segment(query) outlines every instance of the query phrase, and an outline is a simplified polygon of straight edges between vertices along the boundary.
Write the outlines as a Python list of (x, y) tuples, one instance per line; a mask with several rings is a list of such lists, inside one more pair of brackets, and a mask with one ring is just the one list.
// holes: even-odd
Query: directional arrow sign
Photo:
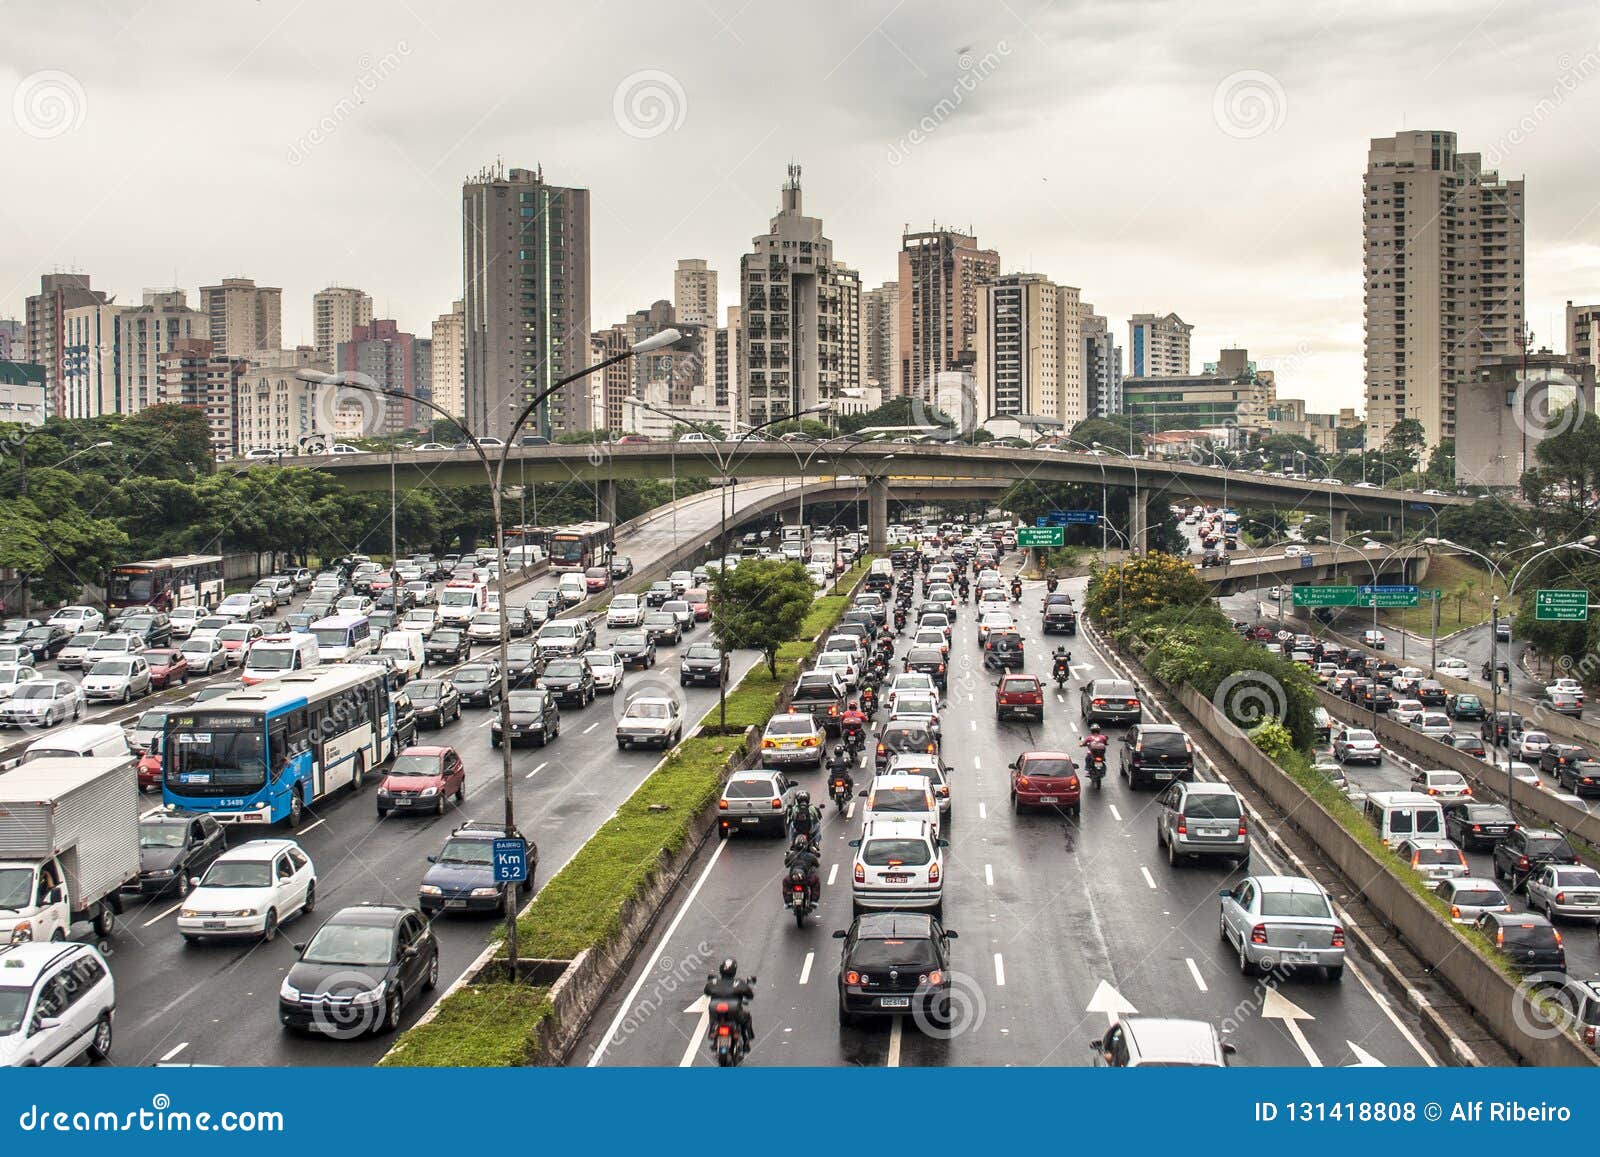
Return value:
[(1355, 1063), (1347, 1067), (1386, 1067), (1382, 1062), (1353, 1042), (1346, 1040), (1346, 1046), (1356, 1058)]
[(1314, 1016), (1283, 996), (1274, 988), (1268, 988), (1260, 1014), (1263, 1019), (1278, 1019), (1283, 1022), (1285, 1029), (1302, 1053), (1311, 1067), (1323, 1067), (1297, 1023), (1302, 1020), (1315, 1020)]
[(1112, 986), (1108, 982), (1101, 980), (1086, 1007), (1086, 1012), (1092, 1013), (1097, 1012), (1107, 1015), (1108, 1025), (1115, 1025), (1122, 1015), (1137, 1014), (1138, 1010)]
[(1017, 544), (1018, 548), (1037, 547), (1060, 547), (1064, 545), (1064, 528), (1060, 526), (1047, 526), (1032, 528), (1022, 528), (1017, 531)]
[(680, 1061), (679, 1067), (692, 1067), (696, 1053), (703, 1044), (708, 1030), (710, 1011), (709, 997), (703, 994), (697, 1000), (683, 1010), (684, 1015), (696, 1015), (698, 1019), (695, 1029), (691, 1032), (687, 1046)]
[(1541, 621), (1587, 621), (1589, 596), (1587, 590), (1538, 589), (1535, 598), (1535, 618)]

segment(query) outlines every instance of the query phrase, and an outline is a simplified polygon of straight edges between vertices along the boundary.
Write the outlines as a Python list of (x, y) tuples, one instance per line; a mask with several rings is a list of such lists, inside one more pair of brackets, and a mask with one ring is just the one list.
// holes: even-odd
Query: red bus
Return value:
[(215, 607), (224, 594), (223, 561), (221, 556), (187, 555), (124, 564), (114, 567), (106, 577), (106, 606), (113, 610), (131, 606), (151, 606), (167, 612), (179, 606)]
[(613, 526), (608, 523), (591, 521), (559, 528), (549, 536), (549, 564), (552, 571), (582, 571), (592, 566), (603, 564), (609, 560), (613, 541)]

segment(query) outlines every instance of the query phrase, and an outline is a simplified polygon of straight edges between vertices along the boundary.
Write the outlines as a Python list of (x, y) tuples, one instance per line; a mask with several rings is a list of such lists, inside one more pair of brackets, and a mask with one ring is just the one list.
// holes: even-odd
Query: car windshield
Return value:
[(606, 651), (591, 651), (587, 656), (591, 669), (612, 667), (617, 665), (618, 661), (614, 653)]
[(1419, 865), (1442, 864), (1459, 864), (1461, 860), (1460, 853), (1453, 848), (1437, 847), (1416, 849), (1414, 856), (1414, 862)]
[(720, 658), (720, 652), (715, 646), (706, 644), (697, 644), (688, 648), (686, 654), (687, 658), (716, 659)]
[(330, 923), (321, 928), (308, 945), (302, 958), (305, 962), (340, 966), (387, 965), (391, 959), (393, 939), (393, 929), (382, 926)]
[(292, 668), (296, 652), (288, 647), (267, 647), (257, 646), (250, 651), (248, 666), (254, 670), (280, 670)]
[(861, 858), (866, 865), (875, 867), (916, 866), (928, 864), (932, 858), (930, 845), (924, 840), (916, 838), (879, 838), (866, 841), (862, 849)]
[(724, 792), (725, 797), (731, 799), (757, 799), (774, 798), (779, 795), (770, 779), (734, 779), (729, 781)]
[[(231, 626), (222, 629), (218, 636), (223, 642), (234, 641), (241, 642), (249, 640), (253, 634), (253, 628), (242, 626)], [(318, 632), (319, 638), (326, 632)]]
[(467, 666), (459, 669), (455, 676), (455, 681), (459, 683), (488, 683), (494, 675), (490, 668), (482, 666)]
[(652, 719), (665, 719), (670, 717), (670, 710), (667, 704), (653, 701), (636, 701), (628, 705), (625, 714), (633, 718)]
[(180, 848), (184, 846), (188, 825), (188, 821), (171, 819), (142, 820), (139, 825), (139, 843), (141, 848)]
[(441, 774), (440, 757), (435, 755), (401, 754), (395, 758), (389, 774), (393, 776), (410, 776), (433, 777)]
[(509, 709), (515, 712), (538, 712), (543, 709), (544, 697), (538, 692), (524, 690), (512, 692), (509, 698)]
[(581, 677), (583, 670), (583, 663), (569, 660), (567, 661), (554, 661), (547, 665), (544, 672), (545, 677), (568, 678), (576, 678)]
[(930, 734), (924, 727), (901, 727), (889, 726), (884, 730), (880, 741), (885, 748), (903, 750), (920, 747), (932, 742)]
[(89, 672), (90, 676), (126, 676), (130, 674), (132, 669), (132, 663), (128, 660), (102, 660), (95, 663)]
[(920, 813), (928, 810), (928, 802), (925, 788), (914, 789), (898, 786), (881, 788), (874, 791), (871, 803), (872, 810), (880, 812), (897, 812)]
[(126, 652), (129, 648), (130, 640), (116, 636), (106, 636), (96, 640), (95, 644), (90, 648), (91, 652)]
[(647, 645), (646, 637), (642, 634), (637, 633), (619, 634), (615, 640), (615, 645), (619, 647), (635, 647), (642, 648)]
[(46, 700), (55, 698), (55, 687), (53, 683), (43, 682), (45, 683), (28, 683), (19, 686), (12, 696), (13, 700), (24, 700), (35, 699)]
[(938, 959), (932, 941), (921, 939), (863, 939), (858, 941), (849, 959), (849, 968), (861, 971), (879, 971), (886, 968), (901, 968), (909, 970), (922, 971), (937, 967)]
[(271, 882), (271, 866), (268, 861), (248, 860), (221, 860), (213, 863), (201, 881), (201, 887), (234, 888), (267, 888)]
[(488, 867), (492, 864), (493, 858), (492, 841), (480, 839), (449, 839), (437, 857), (437, 862), (472, 865)]
[(1327, 899), (1320, 892), (1299, 891), (1273, 891), (1264, 889), (1261, 893), (1261, 914), (1267, 916), (1313, 918), (1327, 918), (1332, 915)]
[(1557, 870), (1555, 874), (1555, 882), (1561, 886), (1584, 887), (1600, 887), (1600, 874), (1591, 868), (1570, 868)]
[(767, 729), (770, 734), (779, 735), (807, 735), (812, 733), (815, 727), (813, 720), (808, 716), (791, 718), (775, 718), (770, 721)]

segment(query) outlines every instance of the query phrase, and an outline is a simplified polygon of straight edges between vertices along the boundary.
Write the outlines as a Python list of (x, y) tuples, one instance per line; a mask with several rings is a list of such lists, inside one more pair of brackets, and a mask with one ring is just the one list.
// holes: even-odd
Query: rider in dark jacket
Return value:
[(746, 1047), (752, 1046), (754, 1041), (753, 1022), (749, 1007), (754, 995), (752, 981), (738, 976), (737, 961), (733, 958), (727, 958), (722, 961), (717, 974), (709, 975), (704, 990), (705, 995), (713, 1002), (725, 1000), (734, 1005), (734, 1016), (743, 1034)]
[(798, 868), (804, 872), (810, 897), (813, 903), (820, 903), (820, 854), (814, 845), (806, 840), (804, 836), (796, 835), (785, 857), (784, 865), (786, 870)]

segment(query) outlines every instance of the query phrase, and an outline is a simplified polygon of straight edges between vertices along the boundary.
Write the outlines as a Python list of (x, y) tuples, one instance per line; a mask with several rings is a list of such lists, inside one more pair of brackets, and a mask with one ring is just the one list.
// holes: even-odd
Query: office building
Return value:
[[(609, 366), (591, 375), (590, 387), (595, 427), (615, 434), (626, 430), (630, 409), (629, 400), (636, 396), (634, 386), (634, 367), (630, 358)], [(590, 365), (596, 365), (628, 349), (630, 344), (630, 325), (625, 321), (595, 332), (590, 337)]]
[(886, 393), (894, 389), (899, 379), (900, 348), (899, 343), (900, 305), (898, 283), (893, 281), (861, 292), (862, 336), (861, 373), (863, 386), (876, 386)]
[(1069, 428), (1083, 416), (1081, 302), (1078, 288), (1057, 285), (1041, 274), (1007, 274), (983, 287), (974, 342), (975, 353), (973, 379), (982, 399), (981, 408), (988, 417), (1017, 419), (1022, 426), (1030, 426), (1034, 417)]
[(159, 386), (157, 399), (160, 403), (198, 408), (205, 414), (211, 449), (219, 461), (238, 456), (237, 424), (238, 383), (249, 368), (249, 361), (229, 357), (216, 351), (213, 342), (206, 338), (180, 338), (159, 354)]
[(1207, 372), (1197, 375), (1127, 378), (1122, 382), (1123, 412), (1146, 421), (1151, 432), (1198, 430), (1223, 427), (1244, 431), (1270, 432), (1270, 412), (1277, 400), (1275, 373), (1256, 369), (1245, 349), (1224, 349), (1216, 363), (1208, 363)]
[(118, 315), (117, 362), (118, 379), (117, 396), (119, 413), (135, 414), (162, 400), (163, 357), (181, 342), (203, 339), (209, 341), (210, 319), (205, 313), (188, 307), (186, 291), (174, 288), (144, 290), (141, 305), (124, 310)]
[(822, 232), (822, 220), (803, 214), (800, 165), (789, 165), (777, 215), (770, 220), (768, 233), (752, 238), (751, 251), (741, 258), (741, 325), (743, 342), (738, 361), (743, 390), (739, 416), (755, 425), (819, 406), (832, 406), (845, 386), (859, 380), (859, 322), (852, 323), (842, 314), (859, 308), (859, 276), (833, 259), (832, 243)]
[(218, 356), (247, 360), (259, 350), (275, 350), (281, 347), (281, 288), (259, 287), (250, 278), (225, 278), (219, 285), (200, 287), (200, 308), (209, 320), (209, 337)]
[[(431, 378), (434, 403), (458, 419), (465, 416), (465, 344), (464, 305), (462, 301), (455, 301), (450, 313), (442, 314), (433, 321), (431, 330), (432, 356)], [(430, 413), (429, 418), (438, 419), (437, 413)], [(451, 436), (459, 437), (459, 430)]]
[(644, 399), (651, 384), (664, 384), (663, 405), (671, 409), (710, 402), (712, 388), (704, 380), (712, 359), (709, 327), (699, 322), (685, 322), (678, 318), (672, 301), (658, 300), (648, 308), (631, 314), (626, 323), (629, 344), (635, 344), (668, 328), (677, 328), (683, 337), (671, 347), (636, 356), (628, 363), (632, 371), (631, 397)]
[(1080, 306), (1082, 347), (1083, 417), (1108, 417), (1121, 413), (1123, 408), (1123, 351), (1115, 342), (1108, 320), (1094, 312), (1093, 307), (1085, 303)]
[(1421, 423), (1429, 447), (1457, 435), (1456, 394), (1484, 359), (1520, 352), (1524, 322), (1524, 182), (1501, 180), (1497, 173), (1483, 171), (1479, 153), (1458, 153), (1455, 133), (1421, 130), (1371, 140), (1363, 188), (1366, 419), (1368, 446), (1380, 445), (1395, 422), (1408, 417)]
[[(505, 437), (525, 406), (557, 382), (588, 365), (590, 342), (590, 191), (547, 184), (540, 169), (501, 169), (497, 164), (464, 183), (462, 196), (466, 419), (473, 434)], [(590, 382), (581, 378), (544, 401), (524, 429), (547, 436), (585, 430), (591, 422)]]
[(313, 335), (314, 347), (320, 360), (331, 363), (335, 356), (339, 344), (350, 340), (355, 327), (372, 324), (373, 316), (373, 305), (371, 297), (361, 290), (347, 287), (328, 287), (315, 294), (313, 300)]
[(27, 297), (25, 305), (25, 361), (44, 367), (47, 410), (52, 415), (63, 415), (65, 402), (63, 390), (64, 373), (62, 331), (68, 309), (108, 303), (109, 299), (105, 293), (91, 288), (89, 274), (56, 273), (41, 275), (39, 292)]
[(31, 426), (42, 426), (46, 418), (45, 368), (31, 363), (0, 359), (0, 423), (14, 423)]
[(938, 373), (972, 373), (976, 357), (974, 344), (983, 287), (999, 277), (1000, 258), (996, 251), (979, 249), (974, 235), (935, 227), (932, 231), (903, 234), (899, 263), (899, 370), (895, 393), (929, 398), (928, 384)]
[(62, 329), (62, 383), (60, 416), (71, 418), (90, 418), (123, 412), (119, 370), (123, 347), (121, 320), (128, 308), (110, 304), (95, 304), (65, 310)]
[(14, 319), (0, 319), (0, 362), (21, 362), (26, 360), (27, 354), (26, 326), (24, 322)]
[(236, 429), (236, 453), (242, 455), (258, 449), (279, 450), (287, 457), (319, 448), (325, 431), (318, 424), (317, 402), (321, 386), (300, 380), (295, 373), (302, 369), (331, 372), (333, 362), (321, 360), (314, 347), (302, 346), (293, 349), (260, 351), (242, 373), (237, 384)]
[(715, 326), (718, 312), (718, 274), (702, 259), (680, 259), (677, 264), (674, 276), (673, 306), (678, 320), (686, 323), (711, 327)]
[(1565, 316), (1567, 336), (1567, 353), (1570, 360), (1593, 367), (1600, 373), (1600, 305), (1575, 305), (1569, 300), (1566, 304)]
[(1180, 377), (1189, 375), (1191, 362), (1190, 344), (1193, 327), (1174, 313), (1160, 314), (1135, 314), (1129, 321), (1129, 378)]
[(337, 373), (361, 375), (387, 396), (374, 408), (357, 405), (363, 416), (361, 436), (395, 436), (405, 431), (430, 428), (434, 414), (424, 406), (417, 405), (414, 399), (432, 400), (432, 341), (401, 330), (393, 319), (377, 319), (368, 324), (355, 326), (349, 340), (338, 345), (334, 366)]
[(737, 414), (742, 393), (739, 387), (739, 350), (741, 337), (740, 306), (728, 306), (726, 312), (726, 324), (717, 329), (714, 343), (713, 400), (716, 405)]
[(1544, 350), (1524, 354), (1520, 351), (1477, 360), (1472, 377), (1460, 383), (1457, 395), (1456, 452), (1456, 481), (1465, 486), (1501, 488), (1518, 487), (1523, 473), (1538, 462), (1534, 454), (1540, 441), (1567, 432), (1586, 415), (1596, 412), (1596, 372), (1594, 364)]

